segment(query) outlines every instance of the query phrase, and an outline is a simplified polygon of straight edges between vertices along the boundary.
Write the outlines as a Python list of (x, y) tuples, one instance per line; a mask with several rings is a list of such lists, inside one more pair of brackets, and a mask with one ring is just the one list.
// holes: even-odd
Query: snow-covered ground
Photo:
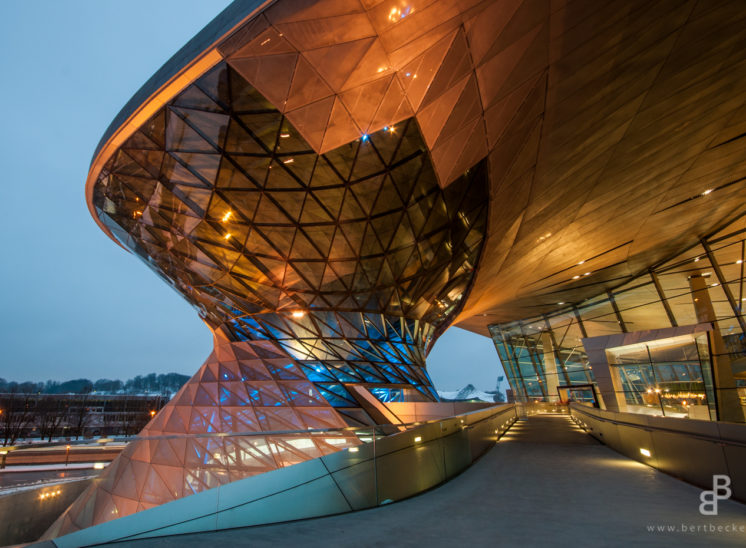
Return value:
[(457, 401), (472, 400), (477, 400), (493, 403), (495, 394), (484, 392), (476, 389), (473, 385), (470, 384), (460, 390), (456, 391), (437, 391), (440, 397), (445, 400)]
[(28, 472), (51, 471), (81, 469), (101, 469), (108, 465), (108, 462), (94, 462), (80, 463), (76, 462), (65, 465), (64, 463), (42, 464), (34, 465), (10, 465), (0, 470), (0, 474), (5, 473)]
[(125, 446), (133, 437), (115, 436), (104, 438), (95, 438), (79, 440), (64, 438), (53, 438), (51, 442), (37, 438), (22, 438), (15, 441), (14, 446), (18, 449), (26, 448), (41, 449), (48, 447), (51, 448), (59, 448), (59, 445), (70, 445), (76, 447), (97, 447), (103, 444), (99, 439), (111, 440), (103, 443), (106, 447), (120, 445)]

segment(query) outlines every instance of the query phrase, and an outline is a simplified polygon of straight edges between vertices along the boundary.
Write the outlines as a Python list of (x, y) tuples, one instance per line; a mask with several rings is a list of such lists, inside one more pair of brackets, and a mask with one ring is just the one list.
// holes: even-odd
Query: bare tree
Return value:
[(62, 397), (48, 396), (40, 396), (39, 403), (37, 409), (37, 417), (40, 434), (41, 439), (47, 438), (50, 442), (55, 435), (62, 424), (67, 421), (69, 407), (69, 403)]
[(120, 423), (123, 429), (123, 432), (125, 436), (131, 435), (131, 431), (134, 425), (134, 418), (133, 413), (130, 409), (130, 399), (127, 395), (123, 399), (121, 413)]
[(31, 403), (31, 398), (29, 394), (23, 394), (19, 393), (17, 388), (12, 388), (10, 393), (0, 396), (0, 424), (2, 428), (3, 446), (13, 445), (22, 434), (32, 423), (34, 415)]
[(89, 394), (85, 394), (82, 398), (75, 403), (79, 406), (70, 410), (70, 420), (72, 424), (73, 431), (76, 437), (76, 440), (83, 436), (84, 430), (90, 421), (91, 417), (90, 408), (88, 404)]
[(106, 401), (102, 407), (100, 415), (101, 435), (106, 436), (112, 434), (112, 430), (116, 421), (116, 416), (114, 412), (115, 407), (111, 401)]

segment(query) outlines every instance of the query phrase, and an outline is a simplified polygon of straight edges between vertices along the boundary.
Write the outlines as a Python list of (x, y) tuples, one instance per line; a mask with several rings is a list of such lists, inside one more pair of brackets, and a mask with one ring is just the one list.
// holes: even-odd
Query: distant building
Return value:
[(126, 435), (133, 435), (140, 431), (155, 414), (169, 400), (159, 395), (42, 394), (10, 393), (0, 393), (0, 435), (6, 444), (13, 444), (17, 439), (30, 438), (83, 438), (95, 436)]

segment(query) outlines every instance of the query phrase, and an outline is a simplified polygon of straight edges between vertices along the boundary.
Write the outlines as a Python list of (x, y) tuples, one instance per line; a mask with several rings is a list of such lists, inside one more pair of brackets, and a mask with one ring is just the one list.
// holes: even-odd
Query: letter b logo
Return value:
[(718, 515), (718, 500), (724, 500), (730, 498), (732, 492), (730, 488), (731, 480), (729, 476), (725, 475), (713, 475), (713, 490), (704, 490), (700, 495), (701, 504), (699, 506), (699, 510), (702, 515)]

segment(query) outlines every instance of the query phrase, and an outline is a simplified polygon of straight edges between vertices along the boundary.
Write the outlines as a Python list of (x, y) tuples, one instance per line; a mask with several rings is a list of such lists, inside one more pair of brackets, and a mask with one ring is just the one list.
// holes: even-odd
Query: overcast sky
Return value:
[[(3, 208), (0, 217), (0, 377), (10, 380), (65, 380), (78, 377), (124, 379), (151, 372), (193, 374), (211, 351), (211, 334), (190, 306), (133, 256), (123, 251), (101, 232), (90, 217), (84, 200), (84, 183), (93, 151), (110, 121), (136, 90), (178, 49), (230, 2), (226, 0), (138, 0), (116, 1), (88, 0), (26, 0), (0, 4), (0, 105)], [(482, 389), (494, 389), (497, 375), (504, 375), (491, 339), (451, 327), (437, 343), (428, 360), (428, 369), (438, 389), (451, 391), (470, 383)]]

